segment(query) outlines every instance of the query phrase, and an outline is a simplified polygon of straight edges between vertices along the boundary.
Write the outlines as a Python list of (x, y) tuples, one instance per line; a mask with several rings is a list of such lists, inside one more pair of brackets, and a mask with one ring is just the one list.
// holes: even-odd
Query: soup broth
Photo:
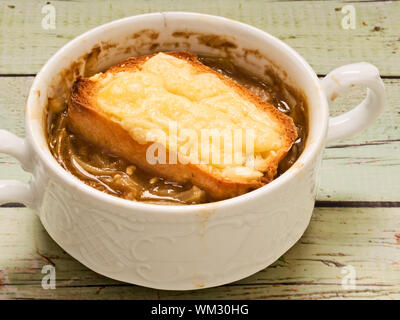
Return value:
[[(123, 159), (86, 141), (68, 129), (68, 114), (64, 107), (64, 111), (54, 112), (49, 105), (47, 119), (47, 132), (50, 151), (61, 166), (88, 185), (108, 194), (131, 200), (157, 204), (182, 205), (187, 204), (199, 204), (213, 201), (212, 196), (191, 183), (181, 184), (158, 177), (144, 171)], [(204, 64), (221, 73), (247, 88), (262, 99), (268, 102), (293, 119), (299, 136), (286, 156), (280, 163), (278, 169), (277, 177), (291, 167), (303, 151), (307, 135), (307, 113), (306, 102), (302, 95), (297, 93), (272, 73), (268, 73), (262, 78), (251, 73), (237, 66), (227, 58), (212, 56), (199, 55), (199, 60)]]

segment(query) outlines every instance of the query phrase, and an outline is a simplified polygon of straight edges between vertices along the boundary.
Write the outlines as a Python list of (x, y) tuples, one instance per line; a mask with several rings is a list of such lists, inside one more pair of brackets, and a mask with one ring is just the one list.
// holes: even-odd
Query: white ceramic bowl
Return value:
[[(351, 135), (373, 122), (383, 108), (385, 99), (384, 88), (377, 69), (368, 63), (355, 64), (336, 69), (320, 81), (313, 70), (301, 56), (283, 42), (265, 32), (245, 24), (221, 17), (194, 13), (168, 12), (129, 17), (100, 26), (74, 39), (58, 51), (45, 65), (35, 79), (29, 94), (26, 111), (26, 138), (22, 139), (0, 129), (0, 151), (14, 156), (20, 160), (24, 169), (32, 173), (30, 184), (7, 180), (0, 181), (0, 203), (21, 202), (35, 209), (47, 231), (56, 242), (71, 255), (92, 270), (111, 278), (152, 288), (187, 290), (222, 285), (248, 276), (272, 264), (299, 239), (308, 225), (313, 210), (316, 193), (317, 174), (325, 142)], [(63, 169), (52, 156), (45, 141), (44, 112), (49, 98), (57, 97), (70, 87), (76, 75), (101, 70), (129, 56), (146, 54), (162, 50), (179, 50), (183, 49), (201, 53), (229, 54), (241, 65), (252, 71), (262, 75), (265, 69), (273, 69), (287, 82), (303, 93), (307, 100), (309, 111), (309, 134), (304, 152), (288, 171), (264, 187), (235, 198), (214, 203), (185, 206), (161, 206), (129, 201), (108, 195), (86, 185)], [(364, 102), (349, 112), (329, 120), (328, 101), (335, 98), (340, 91), (357, 84), (364, 84), (370, 89)]]

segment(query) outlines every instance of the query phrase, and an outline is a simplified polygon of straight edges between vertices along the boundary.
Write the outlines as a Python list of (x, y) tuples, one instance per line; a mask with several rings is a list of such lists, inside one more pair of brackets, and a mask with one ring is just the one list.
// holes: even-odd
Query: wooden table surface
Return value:
[[(5, 299), (265, 299), (400, 299), (400, 293), (400, 44), (400, 2), (392, 2), (284, 1), (286, 2), (217, 0), (56, 1), (49, 1), (56, 8), (56, 29), (46, 30), (42, 28), (42, 8), (47, 1), (23, 1), (1, 0), (0, 5), (0, 127), (24, 137), (24, 111), (26, 96), (35, 75), (52, 54), (67, 42), (83, 32), (101, 24), (127, 16), (156, 11), (193, 11), (225, 16), (256, 26), (280, 38), (304, 56), (321, 78), (335, 67), (353, 62), (368, 61), (378, 66), (385, 83), (388, 99), (386, 110), (374, 125), (355, 137), (329, 145), (325, 152), (321, 171), (319, 195), (310, 225), (301, 240), (273, 265), (246, 279), (222, 287), (186, 292), (154, 290), (115, 281), (96, 274), (79, 263), (62, 250), (47, 234), (34, 212), (21, 206), (4, 205), (0, 209), (0, 298)], [(0, 178), (27, 181), (30, 177), (13, 158), (0, 154)], [(365, 94), (363, 88), (355, 88), (347, 96), (338, 98), (330, 110), (334, 116), (357, 104)], [(41, 285), (43, 265), (53, 264), (56, 269), (56, 290), (44, 290)], [(344, 29), (341, 23), (346, 14), (340, 10), (345, 4), (355, 7), (356, 20), (355, 29)], [(343, 285), (354, 274), (355, 286)]]

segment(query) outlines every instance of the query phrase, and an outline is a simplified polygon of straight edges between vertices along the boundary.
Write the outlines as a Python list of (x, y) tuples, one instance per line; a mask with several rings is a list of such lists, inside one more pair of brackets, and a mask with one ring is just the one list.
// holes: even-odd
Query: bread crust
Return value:
[[(145, 170), (156, 175), (181, 183), (185, 183), (189, 181), (208, 192), (210, 196), (216, 200), (226, 199), (243, 194), (273, 180), (280, 160), (284, 157), (297, 137), (297, 131), (292, 119), (279, 111), (275, 107), (264, 101), (247, 89), (228, 78), (201, 63), (193, 53), (181, 51), (182, 52), (166, 52), (164, 53), (186, 61), (196, 67), (199, 72), (211, 72), (218, 76), (222, 81), (259, 108), (267, 112), (279, 122), (284, 131), (284, 145), (277, 153), (276, 157), (270, 162), (264, 172), (264, 177), (258, 181), (243, 179), (229, 179), (210, 173), (206, 165), (189, 164), (169, 164), (167, 151), (167, 164), (150, 164), (146, 159), (146, 150), (152, 143), (140, 144), (118, 123), (112, 120), (96, 108), (96, 95), (99, 89), (98, 82), (87, 78), (78, 78), (73, 85), (68, 103), (69, 126), (72, 131), (92, 143), (109, 150)], [(104, 77), (109, 73), (116, 73), (124, 71), (133, 71), (140, 68), (143, 63), (156, 54), (146, 56), (130, 58), (110, 68), (99, 77)]]

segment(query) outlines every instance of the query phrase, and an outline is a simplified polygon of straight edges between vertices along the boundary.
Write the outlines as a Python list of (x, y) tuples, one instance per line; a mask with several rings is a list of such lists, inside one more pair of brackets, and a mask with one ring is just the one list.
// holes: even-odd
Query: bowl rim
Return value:
[[(310, 162), (315, 158), (324, 146), (327, 132), (329, 112), (326, 98), (322, 91), (318, 77), (314, 71), (304, 58), (288, 45), (279, 39), (262, 30), (242, 22), (220, 16), (191, 12), (170, 11), (172, 12), (158, 12), (135, 15), (112, 21), (89, 30), (70, 41), (58, 50), (44, 65), (36, 76), (31, 87), (27, 100), (25, 123), (26, 131), (26, 136), (29, 140), (30, 145), (41, 160), (59, 180), (80, 191), (91, 198), (121, 209), (138, 210), (148, 213), (159, 213), (165, 215), (197, 214), (201, 211), (209, 209), (230, 208), (251, 201), (255, 201), (260, 197), (279, 188), (305, 169)], [(65, 51), (77, 43), (96, 35), (106, 28), (111, 28), (127, 22), (134, 23), (135, 20), (153, 16), (160, 16), (164, 18), (184, 17), (190, 19), (201, 18), (217, 20), (226, 25), (235, 25), (247, 32), (255, 33), (278, 46), (289, 53), (291, 57), (305, 69), (308, 78), (313, 81), (316, 87), (321, 108), (320, 125), (320, 131), (312, 141), (308, 143), (300, 156), (292, 166), (281, 175), (266, 185), (242, 195), (219, 201), (201, 204), (187, 205), (161, 205), (123, 199), (103, 192), (87, 185), (60, 166), (58, 162), (51, 156), (50, 152), (45, 152), (38, 141), (37, 135), (44, 135), (44, 131), (33, 127), (31, 118), (27, 116), (34, 103), (34, 93), (41, 82), (42, 75), (46, 73), (49, 66), (61, 58)], [(300, 162), (304, 165), (296, 166)]]

